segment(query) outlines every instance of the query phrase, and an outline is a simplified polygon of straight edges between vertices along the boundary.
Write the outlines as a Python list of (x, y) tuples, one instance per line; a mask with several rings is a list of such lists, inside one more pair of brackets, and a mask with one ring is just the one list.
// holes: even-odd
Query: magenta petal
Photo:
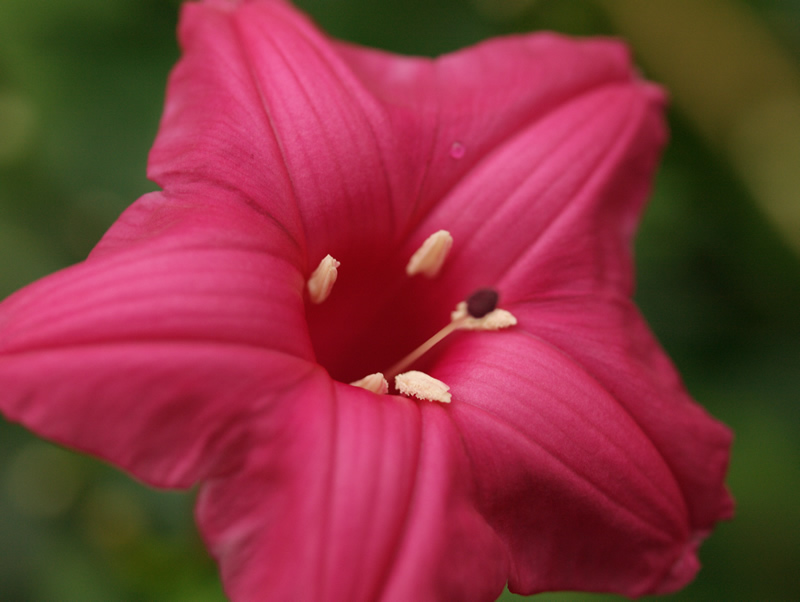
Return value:
[(717, 521), (731, 518), (732, 502), (723, 484), (729, 458), (731, 435), (729, 429), (710, 417), (703, 408), (690, 399), (673, 366), (656, 342), (632, 303), (626, 299), (586, 297), (562, 297), (526, 304), (518, 309), (517, 313), (528, 331), (554, 344), (577, 362), (611, 393), (656, 446), (676, 479), (687, 505), (691, 530), (699, 536), (706, 535)]
[[(609, 41), (578, 42), (551, 35), (506, 38), (489, 42), (437, 59), (406, 58), (332, 42), (285, 2), (243, 2), (234, 12), (221, 3), (186, 4), (179, 32), (184, 55), (172, 75), (161, 130), (150, 157), (149, 176), (172, 191), (191, 181), (203, 180), (234, 188), (280, 222), (317, 260), (329, 252), (339, 259), (357, 250), (385, 248), (387, 243), (399, 244), (458, 182), (524, 129), (571, 100), (607, 86), (632, 86), (630, 63), (623, 45)], [(444, 227), (454, 217), (450, 209)], [(430, 234), (428, 225), (418, 235)], [(524, 156), (513, 162), (521, 166)]]
[(130, 341), (111, 344), (81, 344), (5, 355), (0, 363), (0, 380), (4, 385), (3, 412), (8, 419), (21, 422), (44, 437), (110, 461), (153, 486), (187, 488), (199, 480), (229, 470), (254, 443), (249, 425), (258, 406), (274, 403), (277, 389), (293, 387), (311, 368), (307, 363), (281, 353), (208, 343)]
[(530, 125), (479, 165), (459, 186), (449, 193), (429, 216), (427, 230), (446, 226), (457, 242), (443, 274), (443, 289), (453, 290), (453, 303), (479, 287), (491, 284), (498, 289), (506, 305), (520, 300), (571, 292), (631, 294), (632, 289), (631, 240), (642, 204), (650, 188), (651, 179), (664, 137), (660, 96), (654, 89), (632, 81), (602, 86), (551, 109), (550, 113)]
[[(166, 204), (160, 195), (151, 195), (134, 204), (90, 260), (39, 281), (6, 300), (0, 308), (0, 380), (3, 384), (3, 410), (6, 416), (60, 442), (97, 454), (122, 466), (151, 483), (166, 486), (186, 486), (211, 473), (228, 440), (246, 448), (244, 430), (255, 399), (273, 396), (275, 390), (290, 385), (310, 369), (311, 350), (305, 329), (302, 276), (287, 257), (296, 256), (295, 247), (279, 232), (265, 239), (261, 238), (275, 224), (260, 218), (244, 205), (234, 204), (220, 212), (222, 195), (216, 196), (217, 207), (185, 216), (176, 197)], [(147, 238), (135, 239), (128, 229), (150, 221)], [(194, 197), (194, 209), (203, 205), (202, 197)]]
[(375, 131), (365, 108), (374, 108), (375, 101), (367, 96), (336, 55), (326, 38), (308, 23), (307, 19), (283, 2), (243, 2), (236, 11), (220, 9), (220, 3), (192, 3), (184, 6), (179, 34), (185, 55), (172, 74), (161, 129), (150, 157), (149, 176), (170, 191), (200, 179), (236, 189), (280, 223), (316, 260), (352, 243), (354, 236), (387, 236), (394, 219), (387, 178), (388, 168), (383, 162), (385, 127)]
[[(4, 304), (0, 320), (3, 329), (2, 352), (17, 353), (71, 345), (145, 341), (189, 341), (266, 347), (308, 359), (312, 357), (305, 334), (303, 295), (305, 280), (298, 267), (298, 253), (278, 228), (242, 205), (204, 207), (202, 197), (192, 197), (192, 211), (187, 214), (175, 196), (165, 203), (159, 194), (142, 199), (125, 214), (88, 261), (43, 279), (9, 298)], [(124, 233), (130, 222), (143, 225), (148, 237), (130, 241)], [(114, 253), (107, 252), (106, 244), (116, 248)], [(128, 247), (120, 251), (121, 238)]]
[[(455, 399), (451, 413), (464, 439), (480, 491), (479, 508), (506, 543), (513, 563), (508, 584), (513, 591), (529, 594), (549, 590), (615, 591), (633, 596), (662, 592), (686, 583), (693, 576), (698, 564), (685, 562), (684, 555), (695, 547), (686, 505), (679, 486), (659, 448), (619, 401), (573, 359), (543, 340), (518, 330), (499, 337), (490, 333), (460, 339), (437, 365), (435, 375), (450, 384)], [(668, 588), (662, 583), (680, 561), (683, 572), (671, 577)]]
[(474, 508), (469, 464), (460, 440), (444, 408), (395, 397), (380, 397), (346, 385), (334, 384), (319, 372), (287, 395), (289, 401), (254, 422), (260, 439), (242, 470), (208, 481), (201, 489), (197, 518), (210, 548), (220, 562), (228, 594), (239, 602), (281, 599), (367, 602), (373, 600), (452, 600), (477, 601), (496, 598), (506, 582), (507, 560), (497, 537)]
[[(624, 45), (610, 40), (576, 40), (549, 33), (529, 36), (511, 36), (490, 40), (473, 47), (440, 57), (434, 61), (396, 57), (387, 53), (339, 44), (337, 49), (364, 85), (381, 102), (392, 125), (397, 147), (393, 158), (400, 174), (415, 185), (406, 194), (414, 222), (439, 205), (458, 183), (496, 155), (498, 151), (514, 141), (520, 134), (563, 105), (608, 86), (625, 86), (633, 83), (629, 55)], [(520, 157), (507, 165), (522, 167), (524, 160)], [(533, 145), (544, 151), (549, 145), (538, 142)], [(494, 200), (484, 204), (489, 207), (496, 205)]]

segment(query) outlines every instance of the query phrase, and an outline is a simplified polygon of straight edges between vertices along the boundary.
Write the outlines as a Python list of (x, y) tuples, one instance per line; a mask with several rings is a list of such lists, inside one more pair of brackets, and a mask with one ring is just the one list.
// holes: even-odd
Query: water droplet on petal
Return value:
[(464, 156), (466, 152), (466, 148), (460, 142), (456, 141), (451, 145), (450, 152), (450, 156), (454, 159), (460, 159)]

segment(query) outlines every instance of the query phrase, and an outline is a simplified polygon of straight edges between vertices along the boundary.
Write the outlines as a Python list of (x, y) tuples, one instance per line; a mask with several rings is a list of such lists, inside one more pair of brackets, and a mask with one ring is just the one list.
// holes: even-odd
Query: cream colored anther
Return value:
[(441, 269), (448, 255), (453, 243), (453, 239), (450, 233), (445, 230), (439, 230), (428, 237), (417, 251), (411, 257), (406, 267), (406, 272), (409, 277), (421, 273), (429, 278), (435, 277)]
[(407, 396), (413, 396), (421, 400), (436, 401), (443, 403), (451, 403), (450, 387), (443, 382), (419, 371), (410, 371), (395, 376), (395, 386), (400, 393)]
[(307, 286), (310, 298), (313, 303), (318, 304), (326, 300), (331, 293), (338, 276), (338, 269), (340, 262), (336, 260), (330, 255), (326, 255), (312, 274), (308, 281)]
[(380, 395), (388, 393), (388, 383), (383, 374), (379, 372), (377, 373), (371, 374), (357, 381), (350, 383), (353, 386), (359, 387)]

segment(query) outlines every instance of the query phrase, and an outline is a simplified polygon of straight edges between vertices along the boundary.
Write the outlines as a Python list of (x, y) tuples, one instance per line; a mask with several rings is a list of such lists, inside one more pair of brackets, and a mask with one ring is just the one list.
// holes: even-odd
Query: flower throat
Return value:
[[(395, 391), (403, 395), (424, 400), (448, 403), (452, 401), (450, 387), (445, 383), (423, 372), (411, 369), (414, 364), (440, 342), (456, 331), (496, 331), (516, 325), (517, 320), (509, 311), (498, 308), (499, 294), (492, 287), (475, 290), (466, 300), (460, 302), (452, 312), (450, 322), (404, 357), (383, 371), (370, 374), (350, 384), (380, 395), (388, 394), (392, 382)], [(442, 269), (453, 243), (453, 237), (445, 230), (439, 230), (428, 237), (408, 261), (405, 271), (408, 278), (420, 275), (431, 279), (436, 277)], [(314, 304), (321, 304), (332, 294), (341, 263), (330, 255), (326, 255), (308, 279), (307, 288), (309, 299)]]

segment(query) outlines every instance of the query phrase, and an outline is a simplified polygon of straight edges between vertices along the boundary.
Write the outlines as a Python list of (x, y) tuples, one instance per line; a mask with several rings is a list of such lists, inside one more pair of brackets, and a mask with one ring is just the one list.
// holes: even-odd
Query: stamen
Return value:
[(419, 371), (411, 371), (395, 376), (395, 386), (401, 394), (408, 396), (413, 396), (423, 400), (436, 401), (447, 403), (451, 403), (451, 395), (449, 392), (449, 386), (439, 380)]
[(312, 274), (308, 281), (307, 286), (310, 298), (313, 303), (318, 304), (326, 300), (330, 294), (338, 276), (337, 269), (341, 263), (328, 254), (321, 261), (319, 265)]
[(429, 278), (435, 277), (441, 269), (453, 243), (453, 239), (450, 233), (445, 230), (439, 230), (428, 237), (417, 251), (411, 257), (406, 267), (406, 272), (408, 276), (413, 276), (419, 273), (423, 274)]
[(495, 331), (516, 325), (517, 321), (513, 314), (504, 309), (494, 309), (480, 317), (475, 317), (468, 312), (468, 302), (462, 301), (451, 314), (451, 322), (385, 372), (386, 378), (390, 379), (405, 371), (416, 361), (445, 338), (456, 330), (484, 331)]
[(377, 373), (371, 374), (357, 381), (350, 383), (353, 386), (359, 387), (380, 395), (388, 394), (388, 383), (383, 374), (379, 372)]

